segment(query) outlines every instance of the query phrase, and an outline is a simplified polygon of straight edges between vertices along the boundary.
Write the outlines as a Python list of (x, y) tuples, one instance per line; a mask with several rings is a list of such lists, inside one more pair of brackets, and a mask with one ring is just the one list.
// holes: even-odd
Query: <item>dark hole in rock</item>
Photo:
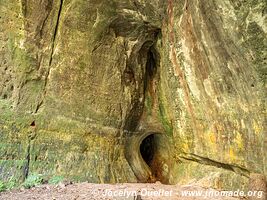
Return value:
[(155, 151), (155, 147), (154, 134), (150, 135), (143, 140), (140, 146), (140, 152), (142, 156), (142, 157), (148, 166), (151, 167), (151, 166), (153, 159)]
[(143, 68), (141, 74), (134, 69), (134, 63), (129, 62), (127, 65), (128, 69), (124, 70), (123, 82), (128, 86), (138, 81), (143, 85), (142, 91), (141, 89), (140, 92), (135, 94), (135, 97), (132, 102), (132, 108), (127, 118), (125, 126), (126, 130), (134, 131), (136, 128), (143, 112), (144, 102), (145, 97), (148, 90), (152, 90), (153, 86), (153, 80), (157, 74), (157, 70), (159, 59), (159, 54), (156, 49), (154, 45), (153, 41), (149, 40), (143, 44), (137, 55), (137, 61), (141, 66)]
[(30, 125), (31, 127), (35, 127), (36, 125), (35, 126), (35, 121), (33, 121)]
[(161, 134), (157, 133), (154, 133), (149, 135), (143, 139), (140, 145), (140, 153), (144, 161), (150, 169), (151, 170), (152, 176), (147, 179), (147, 182), (153, 183), (154, 182), (159, 181), (164, 184), (169, 184), (169, 159), (168, 159), (170, 154), (168, 146), (169, 144), (167, 137)]
[(153, 183), (159, 181), (164, 184), (171, 184), (170, 174), (173, 164), (172, 160), (170, 159), (172, 146), (169, 138), (163, 133), (156, 132), (152, 132), (147, 132), (142, 135), (135, 135), (131, 136), (127, 142), (126, 146), (125, 153), (126, 158), (136, 177), (139, 182), (144, 183)]
[(147, 57), (146, 70), (147, 74), (149, 77), (153, 77), (153, 76), (156, 72), (156, 65), (155, 56), (151, 47), (150, 50), (148, 52)]
[(158, 59), (156, 54), (157, 54), (155, 49), (152, 45), (147, 52), (147, 57), (145, 74), (144, 83), (144, 89), (147, 90), (148, 88), (149, 83), (151, 83), (151, 82), (155, 76), (155, 75), (157, 71), (157, 59)]

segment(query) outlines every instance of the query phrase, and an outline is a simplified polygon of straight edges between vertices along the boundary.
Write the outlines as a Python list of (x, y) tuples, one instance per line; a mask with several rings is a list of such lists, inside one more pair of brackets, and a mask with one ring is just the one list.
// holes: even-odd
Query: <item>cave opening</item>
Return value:
[(148, 168), (151, 173), (149, 177), (148, 176), (146, 182), (153, 183), (157, 181), (159, 181), (165, 184), (169, 184), (169, 179), (167, 173), (169, 172), (164, 172), (164, 162), (165, 164), (165, 169), (166, 167), (166, 161), (166, 154), (168, 157), (167, 148), (166, 149), (167, 143), (166, 139), (162, 134), (158, 133), (151, 133), (143, 139), (140, 144), (139, 149), (141, 157), (141, 158)]
[(127, 141), (125, 154), (126, 158), (136, 177), (139, 182), (144, 183), (153, 183), (159, 181), (164, 184), (170, 184), (170, 171), (172, 168), (171, 160), (169, 159), (171, 154), (170, 143), (171, 145), (169, 138), (165, 134), (158, 132), (146, 132), (141, 135), (133, 135), (129, 137)]
[(143, 159), (149, 167), (151, 167), (155, 152), (155, 143), (154, 138), (155, 140), (154, 134), (152, 134), (148, 136), (141, 142), (140, 148), (140, 152)]

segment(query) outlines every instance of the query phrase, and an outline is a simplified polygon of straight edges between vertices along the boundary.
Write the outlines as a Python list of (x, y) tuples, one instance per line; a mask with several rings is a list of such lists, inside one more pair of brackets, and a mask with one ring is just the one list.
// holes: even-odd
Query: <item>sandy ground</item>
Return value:
[[(168, 185), (163, 185), (159, 183), (151, 184), (132, 184), (128, 183), (122, 184), (93, 184), (89, 183), (69, 184), (64, 184), (60, 184), (55, 186), (51, 185), (42, 185), (34, 188), (28, 189), (20, 189), (7, 192), (0, 193), (0, 199), (3, 200), (196, 200), (205, 200), (209, 199), (216, 200), (240, 200), (237, 198), (228, 197), (204, 196), (208, 193), (210, 194), (217, 191), (211, 189), (207, 189), (197, 186), (190, 185), (186, 186)], [(199, 191), (197, 197), (184, 196), (186, 191)]]

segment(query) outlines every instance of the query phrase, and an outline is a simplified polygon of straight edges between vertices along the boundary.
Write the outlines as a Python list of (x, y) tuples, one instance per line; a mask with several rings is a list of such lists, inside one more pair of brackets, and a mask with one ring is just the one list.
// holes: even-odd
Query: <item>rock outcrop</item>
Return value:
[(6, 180), (12, 177), (18, 181), (23, 181), (30, 173), (39, 173), (48, 177), (58, 174), (73, 180), (105, 183), (126, 182), (153, 182), (158, 180), (164, 183), (186, 183), (194, 181), (200, 184), (221, 189), (243, 188), (247, 186), (250, 172), (267, 175), (266, 123), (266, 64), (267, 54), (267, 5), (265, 0), (209, 0), (205, 1), (169, 0), (111, 0), (20, 0), (0, 0), (0, 74), (0, 159), (0, 178)]

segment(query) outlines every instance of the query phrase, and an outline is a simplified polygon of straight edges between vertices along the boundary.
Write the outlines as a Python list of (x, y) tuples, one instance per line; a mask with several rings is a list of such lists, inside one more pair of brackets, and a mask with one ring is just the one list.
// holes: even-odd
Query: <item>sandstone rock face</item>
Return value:
[(267, 5), (265, 0), (209, 0), (205, 1), (169, 0), (112, 0), (34, 0), (1, 0), (0, 5), (0, 63), (0, 138), (0, 179), (8, 180), (12, 177), (20, 181), (32, 173), (39, 173), (49, 177), (59, 174), (70, 179), (104, 183), (127, 182), (153, 182), (158, 180), (164, 183), (186, 183), (195, 181), (203, 185), (219, 188), (242, 188), (247, 186), (249, 173), (258, 173), (267, 175), (266, 138), (265, 116), (266, 112), (266, 89)]
[(266, 200), (267, 196), (267, 184), (266, 177), (264, 175), (260, 174), (251, 173), (250, 176), (249, 183), (249, 187), (248, 185), (249, 190), (254, 191), (258, 191), (262, 193), (262, 195), (261, 196), (253, 197), (253, 196), (248, 199), (252, 200), (257, 199)]

